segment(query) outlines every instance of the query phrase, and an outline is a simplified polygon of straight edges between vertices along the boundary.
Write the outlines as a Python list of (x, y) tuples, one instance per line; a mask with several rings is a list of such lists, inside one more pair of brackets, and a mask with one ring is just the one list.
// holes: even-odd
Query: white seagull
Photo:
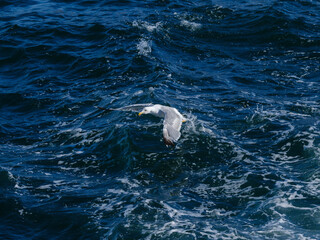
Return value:
[(136, 104), (123, 107), (114, 109), (109, 109), (98, 107), (99, 109), (107, 111), (112, 111), (116, 110), (121, 111), (130, 111), (139, 112), (139, 117), (143, 114), (151, 114), (160, 118), (164, 118), (163, 127), (163, 137), (165, 145), (169, 146), (174, 146), (177, 141), (181, 135), (180, 131), (182, 123), (186, 121), (186, 118), (183, 117), (181, 113), (179, 113), (177, 109), (172, 107), (165, 106), (158, 104), (154, 104), (148, 103), (150, 104)]

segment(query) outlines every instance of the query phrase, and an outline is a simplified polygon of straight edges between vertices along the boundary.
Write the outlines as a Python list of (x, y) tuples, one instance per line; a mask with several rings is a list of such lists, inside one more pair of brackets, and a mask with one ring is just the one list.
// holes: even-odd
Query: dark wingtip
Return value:
[(174, 147), (175, 146), (174, 142), (168, 139), (164, 138), (163, 137), (164, 141), (164, 142), (166, 146), (170, 146)]
[(112, 111), (112, 109), (102, 108), (104, 107), (94, 106), (97, 108), (104, 111)]

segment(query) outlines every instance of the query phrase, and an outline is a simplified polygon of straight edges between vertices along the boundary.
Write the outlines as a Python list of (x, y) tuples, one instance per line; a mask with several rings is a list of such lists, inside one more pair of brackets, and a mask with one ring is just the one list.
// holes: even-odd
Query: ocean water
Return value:
[[(105, 1), (36, 0), (24, 1), (0, 0), (0, 239), (144, 239), (148, 240), (175, 239), (183, 240), (282, 239), (320, 240), (320, 3), (313, 0), (242, 0), (182, 1), (178, 0), (140, 1), (133, 0)], [(162, 120), (151, 116), (138, 116), (134, 112), (101, 112), (96, 106), (113, 108), (138, 103), (157, 103), (177, 108), (189, 121), (182, 126), (182, 136), (174, 148), (167, 148), (162, 141)]]

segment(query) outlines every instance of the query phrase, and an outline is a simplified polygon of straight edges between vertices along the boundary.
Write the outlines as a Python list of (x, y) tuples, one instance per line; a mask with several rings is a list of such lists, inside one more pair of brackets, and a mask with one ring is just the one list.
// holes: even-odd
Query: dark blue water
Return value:
[[(320, 2), (311, 0), (229, 1), (181, 1), (177, 0), (149, 1), (71, 1), (67, 0), (27, 1), (0, 0), (0, 239), (202, 239), (296, 239), (305, 240), (320, 239)], [(138, 117), (136, 113), (124, 112), (102, 112), (94, 106), (114, 107), (149, 102), (175, 107), (190, 120), (182, 126), (182, 135), (175, 148), (166, 148), (162, 140), (162, 121), (152, 116)]]

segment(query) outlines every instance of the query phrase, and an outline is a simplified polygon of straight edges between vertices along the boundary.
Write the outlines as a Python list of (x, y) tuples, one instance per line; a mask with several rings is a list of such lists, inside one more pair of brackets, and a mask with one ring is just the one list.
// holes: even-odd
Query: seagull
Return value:
[(139, 116), (145, 114), (149, 114), (153, 115), (157, 117), (164, 118), (163, 127), (163, 136), (164, 142), (166, 146), (175, 146), (176, 141), (177, 142), (181, 135), (180, 131), (182, 123), (187, 121), (187, 119), (183, 117), (181, 113), (175, 108), (158, 104), (147, 103), (149, 104), (136, 104), (114, 109), (108, 109), (101, 107), (97, 107), (100, 109), (106, 111), (128, 111), (139, 112)]

